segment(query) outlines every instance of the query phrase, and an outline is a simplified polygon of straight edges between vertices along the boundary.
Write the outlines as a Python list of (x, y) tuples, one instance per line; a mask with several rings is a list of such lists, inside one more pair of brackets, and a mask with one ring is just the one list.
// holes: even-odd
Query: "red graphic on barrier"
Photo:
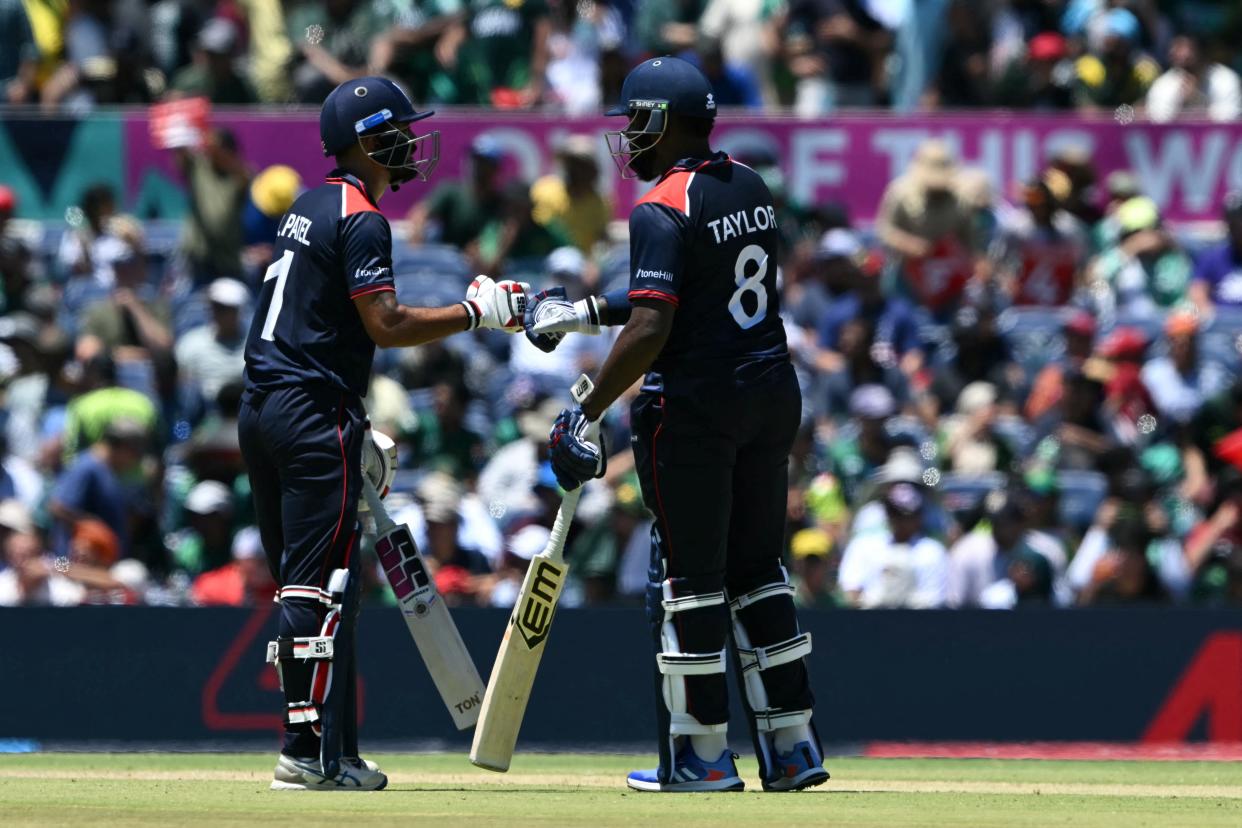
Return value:
[[(202, 719), (207, 729), (221, 731), (280, 731), (283, 727), (283, 715), (278, 712), (230, 712), (221, 710), (220, 698), (223, 687), (235, 671), (243, 656), (253, 652), (257, 654), (259, 668), (254, 675), (258, 687), (275, 695), (269, 711), (280, 711), (282, 702), (278, 680), (274, 670), (263, 662), (262, 651), (253, 647), (254, 641), (263, 630), (274, 608), (273, 604), (263, 604), (256, 608), (223, 654), (204, 685), (202, 696)], [(360, 675), (357, 682), (357, 717), (359, 725), (364, 721), (364, 683)]]
[(1173, 688), (1142, 737), (1144, 742), (1185, 742), (1198, 721), (1206, 714), (1208, 739), (1214, 742), (1242, 742), (1242, 632), (1216, 633), (1209, 636)]

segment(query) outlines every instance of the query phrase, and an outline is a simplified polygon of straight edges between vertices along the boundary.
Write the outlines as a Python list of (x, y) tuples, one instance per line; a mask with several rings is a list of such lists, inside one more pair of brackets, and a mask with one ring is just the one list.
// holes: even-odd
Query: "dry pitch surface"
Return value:
[(1224, 762), (1096, 762), (928, 759), (833, 759), (828, 763), (834, 779), (820, 788), (793, 795), (759, 794), (751, 760), (741, 762), (751, 793), (676, 796), (639, 794), (624, 788), (624, 773), (652, 757), (519, 754), (509, 775), (475, 770), (462, 755), (375, 755), (391, 778), (388, 791), (362, 794), (274, 793), (266, 790), (274, 757), (252, 754), (36, 754), (0, 757), (0, 820), (5, 826), (39, 824), (280, 824), (288, 826), (418, 823), (426, 825), (667, 825), (673, 828), (698, 825), (971, 826), (1154, 826), (1242, 826), (1242, 766)]

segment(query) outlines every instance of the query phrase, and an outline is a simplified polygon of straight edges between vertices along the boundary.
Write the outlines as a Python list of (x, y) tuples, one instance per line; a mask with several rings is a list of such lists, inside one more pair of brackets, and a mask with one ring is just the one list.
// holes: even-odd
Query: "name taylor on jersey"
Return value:
[(757, 206), (752, 211), (740, 210), (706, 223), (715, 236), (715, 243), (720, 244), (734, 237), (777, 228), (777, 224), (773, 206)]

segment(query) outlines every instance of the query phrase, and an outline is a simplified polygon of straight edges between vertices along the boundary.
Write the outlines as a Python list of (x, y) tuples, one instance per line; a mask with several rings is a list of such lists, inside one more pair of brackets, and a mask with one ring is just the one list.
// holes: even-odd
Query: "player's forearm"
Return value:
[(645, 307), (635, 308), (630, 320), (622, 330), (595, 383), (595, 390), (582, 406), (584, 412), (591, 421), (596, 419), (637, 380), (647, 372), (663, 348), (671, 327), (671, 314)]
[(402, 305), (397, 302), (393, 291), (383, 291), (363, 297), (359, 300), (361, 315), (367, 332), (378, 346), (385, 348), (410, 347), (438, 340), (468, 330), (471, 326), (471, 316), (462, 304), (437, 308), (419, 308)]

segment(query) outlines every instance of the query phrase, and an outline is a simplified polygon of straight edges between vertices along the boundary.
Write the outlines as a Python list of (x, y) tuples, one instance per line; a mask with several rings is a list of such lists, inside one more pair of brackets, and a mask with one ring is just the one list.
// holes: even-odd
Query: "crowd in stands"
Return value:
[(1219, 120), (1234, 119), (1242, 108), (1242, 6), (1227, 0), (635, 0), (151, 0), (0, 0), (0, 102), (81, 112), (97, 105), (144, 103), (203, 95), (218, 105), (318, 103), (335, 84), (365, 74), (386, 74), (404, 83), (419, 103), (550, 109), (574, 114), (595, 113), (616, 95), (627, 69), (650, 55), (679, 54), (696, 62), (712, 80), (720, 106), (789, 108), (809, 117), (848, 107), (1069, 109), (1110, 111), (1128, 105), (1162, 121), (1187, 113)]
[[(873, 227), (855, 228), (843, 207), (796, 204), (773, 157), (738, 158), (759, 170), (774, 194), (782, 242), (779, 278), (786, 329), (804, 395), (803, 425), (790, 460), (787, 560), (802, 606), (994, 607), (1162, 603), (1209, 605), (1242, 602), (1242, 198), (1225, 198), (1217, 240), (1192, 240), (1168, 227), (1134, 175), (1123, 172), (1097, 183), (1090, 158), (1067, 146), (1031, 180), (1004, 188), (957, 162), (944, 144), (929, 139), (884, 195)], [(17, 223), (13, 191), (0, 186), (0, 440), (0, 604), (248, 604), (269, 599), (273, 586), (258, 538), (236, 431), (245, 333), (279, 219), (304, 184), (289, 167), (252, 171), (231, 133), (215, 128), (198, 149), (175, 149), (191, 206), (177, 239), (121, 213), (108, 186), (88, 188), (64, 227)], [(401, 463), (388, 509), (412, 527), (442, 591), (455, 606), (512, 603), (527, 563), (544, 545), (561, 496), (547, 461), (547, 433), (575, 375), (598, 368), (611, 337), (570, 336), (550, 355), (518, 336), (478, 331), (416, 349), (378, 352), (367, 404), (373, 425), (396, 439)], [(625, 224), (614, 220), (589, 135), (570, 135), (559, 148), (557, 170), (533, 182), (506, 180), (503, 148), (484, 134), (472, 144), (461, 180), (440, 180), (406, 216), (393, 216), (399, 298), (435, 306), (459, 300), (474, 273), (485, 271), (582, 296), (622, 285), (629, 279)], [(568, 546), (573, 575), (565, 603), (639, 602), (645, 586), (651, 522), (633, 472), (626, 404), (617, 404), (604, 423), (611, 455), (606, 478), (588, 483)], [(367, 548), (369, 600), (392, 600)]]

